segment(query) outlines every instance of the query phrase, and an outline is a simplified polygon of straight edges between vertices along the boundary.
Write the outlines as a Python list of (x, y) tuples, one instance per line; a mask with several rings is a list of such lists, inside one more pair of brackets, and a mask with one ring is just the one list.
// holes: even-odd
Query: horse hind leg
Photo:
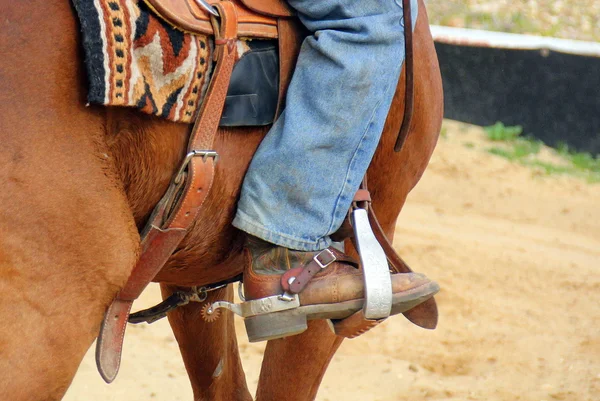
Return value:
[[(231, 284), (228, 288), (207, 293), (208, 297), (204, 303), (193, 302), (169, 312), (168, 318), (178, 344), (193, 388), (194, 400), (248, 401), (252, 399), (247, 387), (239, 353), (235, 331), (233, 313), (222, 313), (218, 319), (212, 322), (203, 321), (201, 309), (206, 305), (221, 300), (233, 301), (233, 292)], [(163, 298), (167, 297), (180, 288), (161, 284)]]
[(0, 24), (0, 47), (3, 51), (0, 61), (0, 183), (0, 324), (0, 399), (13, 401), (48, 400), (61, 399), (85, 353), (97, 334), (105, 307), (126, 279), (135, 262), (139, 239), (136, 228), (104, 142), (103, 116), (96, 109), (83, 107), (83, 81), (77, 42), (78, 32), (69, 2), (54, 0), (33, 0), (26, 3), (2, 1)]

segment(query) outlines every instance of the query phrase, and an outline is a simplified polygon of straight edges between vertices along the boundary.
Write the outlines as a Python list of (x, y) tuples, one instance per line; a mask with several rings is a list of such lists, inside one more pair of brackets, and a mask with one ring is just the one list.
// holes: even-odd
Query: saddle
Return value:
[[(283, 108), (285, 93), (293, 72), (303, 35), (293, 11), (284, 0), (144, 0), (159, 16), (176, 28), (190, 33), (214, 36), (214, 51), (215, 65), (205, 99), (193, 126), (188, 143), (187, 153), (163, 197), (153, 211), (141, 235), (141, 255), (127, 282), (106, 311), (96, 345), (96, 359), (99, 372), (106, 382), (113, 382), (119, 368), (124, 334), (132, 304), (162, 268), (188, 232), (212, 186), (218, 156), (213, 146), (226, 99), (233, 68), (237, 61), (237, 46), (240, 39), (277, 39), (279, 51), (279, 93), (276, 117)], [(399, 151), (409, 131), (413, 102), (412, 55), (412, 23), (409, 0), (403, 0), (406, 52), (405, 71), (406, 77), (405, 116), (394, 150)], [(365, 208), (375, 236), (383, 248), (383, 264), (387, 275), (387, 259), (394, 272), (403, 273), (412, 271), (395, 252), (385, 236), (371, 208)], [(414, 323), (426, 328), (434, 328), (437, 321), (437, 309), (433, 298), (406, 312), (405, 316)], [(337, 330), (338, 335), (349, 337), (359, 334), (380, 321), (368, 320), (359, 314), (342, 321)], [(363, 196), (357, 202), (371, 202)]]
[[(278, 20), (292, 17), (294, 13), (284, 0), (231, 0), (235, 6), (238, 20), (238, 37), (275, 39), (279, 37), (278, 32)], [(209, 2), (202, 0), (144, 0), (148, 5), (160, 16), (175, 27), (191, 33), (210, 35), (214, 33), (211, 21), (211, 16), (215, 16), (214, 11), (213, 0)]]

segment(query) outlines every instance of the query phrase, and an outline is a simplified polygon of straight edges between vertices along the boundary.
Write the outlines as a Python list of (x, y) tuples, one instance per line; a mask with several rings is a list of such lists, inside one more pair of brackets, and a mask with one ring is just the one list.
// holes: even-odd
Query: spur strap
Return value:
[(356, 261), (350, 257), (332, 247), (329, 247), (318, 253), (307, 263), (303, 266), (296, 267), (285, 272), (281, 277), (281, 285), (284, 291), (291, 294), (298, 294), (302, 292), (315, 275), (320, 271), (326, 268), (335, 262), (342, 262), (354, 265), (358, 265)]
[(212, 150), (225, 100), (233, 67), (236, 61), (237, 17), (234, 4), (228, 0), (213, 4), (221, 17), (212, 19), (215, 30), (215, 52), (216, 66), (202, 107), (193, 127), (188, 144), (187, 154), (164, 196), (155, 208), (141, 236), (141, 255), (128, 280), (122, 290), (118, 293), (105, 314), (97, 341), (96, 352), (97, 367), (103, 379), (108, 383), (114, 380), (119, 370), (124, 334), (131, 306), (168, 260), (187, 233), (211, 189), (218, 155)]

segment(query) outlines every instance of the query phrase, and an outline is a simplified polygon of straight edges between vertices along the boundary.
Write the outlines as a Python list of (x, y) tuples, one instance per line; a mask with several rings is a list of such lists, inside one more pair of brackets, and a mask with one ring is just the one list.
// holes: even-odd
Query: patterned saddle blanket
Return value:
[[(160, 18), (141, 0), (72, 0), (80, 22), (89, 85), (87, 102), (102, 105), (135, 107), (143, 112), (176, 122), (191, 123), (199, 111), (209, 83), (213, 65), (213, 45), (211, 37), (186, 33), (174, 28)], [(238, 61), (232, 76), (221, 124), (227, 126), (252, 125), (264, 125), (272, 123), (275, 113), (277, 99), (279, 63), (276, 42), (259, 40), (250, 42), (238, 41)]]

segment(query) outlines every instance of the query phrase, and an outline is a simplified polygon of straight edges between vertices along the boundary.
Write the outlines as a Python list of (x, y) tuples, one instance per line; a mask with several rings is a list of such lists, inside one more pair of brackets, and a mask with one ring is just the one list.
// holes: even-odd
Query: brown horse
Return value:
[[(106, 307), (125, 282), (139, 254), (139, 229), (162, 195), (184, 154), (189, 126), (157, 120), (126, 109), (85, 107), (86, 85), (76, 19), (68, 0), (31, 0), (26, 3), (0, 0), (0, 183), (0, 318), (0, 400), (56, 400), (62, 397), (70, 383), (85, 352), (96, 337)], [(217, 169), (214, 186), (193, 228), (157, 278), (166, 297), (176, 288), (203, 285), (230, 277), (242, 270), (241, 235), (230, 225), (244, 172), (266, 128), (221, 129), (215, 146), (221, 157)], [(394, 140), (401, 124), (404, 87), (402, 78), (389, 115), (381, 143), (370, 169), (370, 187), (379, 219), (391, 239), (395, 222), (408, 194), (422, 175), (437, 141), (442, 115), (441, 78), (422, 0), (415, 32), (415, 111), (410, 135), (401, 153), (393, 153)], [(169, 319), (182, 353), (197, 400), (250, 400), (237, 348), (232, 316), (226, 314), (214, 323), (205, 323), (200, 316), (201, 304), (191, 304), (169, 313)], [(259, 382), (257, 400), (313, 400), (325, 370), (342, 339), (332, 334), (326, 324), (315, 320), (304, 334), (268, 343)], [(208, 301), (233, 298), (231, 288), (210, 293)]]

